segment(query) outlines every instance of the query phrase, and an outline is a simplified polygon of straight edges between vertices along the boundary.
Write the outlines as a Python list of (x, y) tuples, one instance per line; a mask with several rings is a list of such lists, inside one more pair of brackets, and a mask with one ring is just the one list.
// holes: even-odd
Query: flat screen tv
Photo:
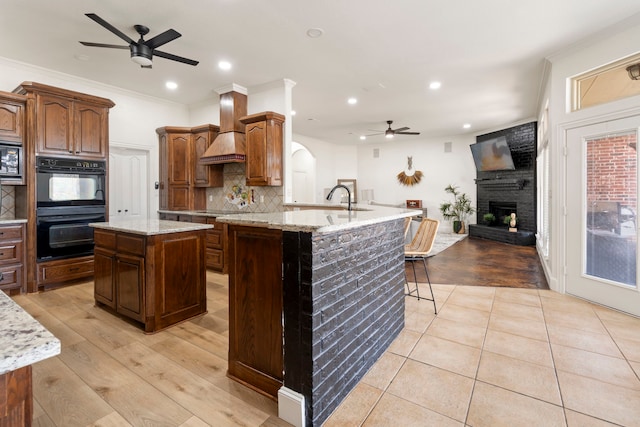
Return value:
[(470, 145), (477, 171), (487, 171), (510, 170), (514, 170), (515, 168), (510, 150), (505, 137), (500, 137), (489, 140)]

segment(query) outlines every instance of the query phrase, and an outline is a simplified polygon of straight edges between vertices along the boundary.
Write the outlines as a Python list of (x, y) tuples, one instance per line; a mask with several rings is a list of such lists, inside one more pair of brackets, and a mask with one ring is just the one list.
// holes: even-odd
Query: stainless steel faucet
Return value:
[(337, 188), (342, 188), (346, 190), (347, 191), (348, 199), (348, 210), (350, 211), (352, 210), (351, 205), (351, 194), (349, 189), (346, 185), (338, 184), (332, 188), (326, 198), (327, 200), (331, 200), (332, 197), (334, 192)]

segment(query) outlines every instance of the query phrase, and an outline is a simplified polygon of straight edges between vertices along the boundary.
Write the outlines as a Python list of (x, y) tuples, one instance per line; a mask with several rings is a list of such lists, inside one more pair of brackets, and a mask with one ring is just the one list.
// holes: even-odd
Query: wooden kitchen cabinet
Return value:
[(245, 124), (246, 164), (246, 185), (255, 186), (281, 186), (283, 178), (283, 130), (285, 117), (277, 113), (268, 111), (243, 117), (239, 121)]
[(213, 125), (205, 125), (193, 128), (163, 127), (156, 130), (159, 136), (160, 208), (172, 210), (190, 210), (206, 208), (206, 187), (219, 187), (223, 185), (223, 165), (208, 166), (199, 164), (199, 159), (213, 141), (217, 135), (218, 127)]
[(77, 157), (89, 159), (106, 159), (108, 155), (108, 121), (109, 109), (115, 105), (111, 100), (31, 82), (25, 82), (16, 90), (20, 93), (30, 95), (35, 98), (34, 116), (35, 130), (35, 150), (37, 155), (43, 154), (64, 157)]
[(0, 141), (12, 143), (19, 145), (23, 145), (24, 136), (26, 96), (4, 92), (0, 92)]
[(25, 233), (25, 224), (11, 224), (9, 225), (0, 225), (0, 289), (11, 295), (14, 294), (26, 292), (26, 283), (24, 263), (25, 253), (24, 237)]
[(151, 333), (206, 312), (206, 284), (204, 258), (205, 230), (174, 232), (150, 235), (142, 235), (120, 231), (113, 231), (98, 228), (94, 231), (95, 249), (95, 264), (94, 295), (96, 304), (113, 312), (141, 323), (145, 331)]

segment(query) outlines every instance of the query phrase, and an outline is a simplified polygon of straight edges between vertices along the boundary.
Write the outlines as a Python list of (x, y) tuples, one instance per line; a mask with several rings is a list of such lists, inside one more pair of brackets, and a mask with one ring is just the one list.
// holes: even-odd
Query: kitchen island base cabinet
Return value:
[(230, 256), (229, 285), (229, 347), (228, 376), (250, 387), (259, 392), (275, 399), (283, 380), (282, 313), (282, 232), (278, 230), (270, 230), (251, 227), (231, 226), (229, 230), (229, 252)]
[(32, 369), (30, 364), (26, 366), (0, 375), (0, 427), (31, 426), (33, 415), (32, 380)]
[(95, 247), (95, 283), (94, 294), (97, 305), (120, 315), (141, 323), (146, 333), (153, 333), (185, 320), (206, 313), (205, 243), (205, 230), (143, 236), (124, 232), (96, 229), (94, 233)]

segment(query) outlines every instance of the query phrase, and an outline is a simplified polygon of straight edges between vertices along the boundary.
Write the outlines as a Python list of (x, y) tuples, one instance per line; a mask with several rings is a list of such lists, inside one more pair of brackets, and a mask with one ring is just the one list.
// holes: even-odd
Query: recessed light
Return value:
[(441, 86), (441, 82), (438, 81), (434, 81), (430, 83), (429, 88), (433, 90), (436, 90), (440, 88)]
[(317, 38), (321, 37), (324, 33), (324, 32), (325, 31), (320, 28), (309, 28), (306, 33), (308, 37), (313, 38)]
[(227, 61), (219, 61), (218, 64), (219, 69), (224, 70), (230, 70), (232, 67), (231, 63)]
[(172, 90), (173, 90), (177, 89), (178, 85), (176, 82), (171, 81), (167, 81), (165, 84), (166, 88)]
[(354, 105), (357, 104), (358, 101), (357, 100), (355, 97), (352, 97), (347, 100), (347, 101), (350, 105)]
[(364, 135), (362, 135), (358, 138), (361, 140), (366, 140), (366, 136)]
[(471, 124), (467, 123), (466, 122), (463, 126), (464, 129), (469, 129), (471, 126)]

